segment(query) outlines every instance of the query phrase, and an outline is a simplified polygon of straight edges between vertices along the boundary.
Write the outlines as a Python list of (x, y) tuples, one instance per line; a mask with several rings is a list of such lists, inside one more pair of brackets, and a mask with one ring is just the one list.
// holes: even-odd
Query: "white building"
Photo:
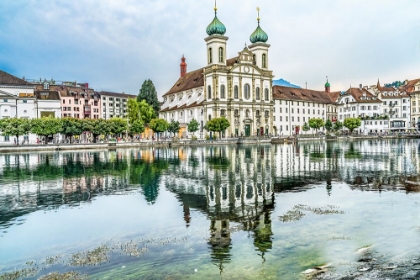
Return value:
[(103, 112), (99, 115), (104, 119), (110, 119), (116, 117), (126, 118), (128, 115), (127, 109), (127, 105), (128, 99), (135, 99), (137, 96), (123, 93), (118, 93), (101, 91), (96, 93), (101, 97), (101, 105), (100, 107)]
[(207, 65), (197, 70), (187, 73), (185, 60), (184, 56), (181, 65), (181, 76), (171, 89), (163, 95), (164, 101), (161, 107), (160, 116), (169, 122), (173, 120), (180, 122), (181, 126), (180, 136), (187, 136), (186, 126), (193, 119), (197, 120), (200, 124), (199, 136), (202, 138), (210, 134), (202, 129), (211, 118), (226, 117), (231, 125), (226, 131), (222, 132), (222, 137), (233, 136), (247, 136), (273, 133), (273, 115), (272, 82), (273, 74), (269, 67), (269, 44), (267, 44), (268, 36), (261, 28), (258, 21), (257, 29), (251, 34), (250, 39), (252, 44), (240, 51), (237, 56), (227, 60), (227, 43), (228, 37), (224, 36), (226, 29), (217, 17), (215, 7), (215, 17), (207, 28), (206, 49)]
[(324, 122), (328, 119), (335, 121), (337, 117), (337, 111), (334, 100), (339, 94), (329, 92), (329, 84), (326, 84), (326, 91), (319, 91), (297, 88), (278, 86), (273, 86), (273, 98), (275, 103), (274, 108), (274, 134), (277, 135), (290, 136), (296, 134), (304, 134), (302, 127), (304, 123), (308, 123), (311, 118), (320, 118), (324, 120)]

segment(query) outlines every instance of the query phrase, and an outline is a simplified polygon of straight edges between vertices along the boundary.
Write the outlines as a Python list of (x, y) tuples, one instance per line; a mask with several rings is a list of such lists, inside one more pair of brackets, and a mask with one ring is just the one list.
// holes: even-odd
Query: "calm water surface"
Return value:
[(0, 155), (0, 279), (13, 273), (28, 279), (37, 279), (52, 272), (62, 273), (75, 271), (91, 279), (299, 279), (304, 271), (315, 266), (329, 264), (332, 270), (340, 272), (357, 266), (358, 251), (368, 248), (385, 261), (411, 258), (417, 254), (420, 243), (420, 185), (418, 185), (420, 140), (366, 140), (362, 141), (301, 143), (294, 145), (270, 145), (143, 149), (121, 149), (99, 152), (4, 154)]

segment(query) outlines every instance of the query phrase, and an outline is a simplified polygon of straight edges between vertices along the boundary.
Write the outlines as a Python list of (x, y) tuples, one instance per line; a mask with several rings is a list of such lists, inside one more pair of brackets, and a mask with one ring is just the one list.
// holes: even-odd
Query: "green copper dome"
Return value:
[(325, 87), (330, 87), (330, 82), (329, 84), (328, 79), (325, 85)]
[(208, 26), (206, 30), (207, 34), (210, 36), (215, 34), (220, 35), (224, 35), (226, 32), (226, 28), (222, 22), (217, 18), (217, 8), (215, 8), (215, 16), (213, 20)]
[(267, 42), (268, 38), (268, 36), (261, 28), (258, 20), (258, 26), (255, 31), (251, 34), (250, 39), (251, 43), (256, 43), (260, 42), (264, 43)]

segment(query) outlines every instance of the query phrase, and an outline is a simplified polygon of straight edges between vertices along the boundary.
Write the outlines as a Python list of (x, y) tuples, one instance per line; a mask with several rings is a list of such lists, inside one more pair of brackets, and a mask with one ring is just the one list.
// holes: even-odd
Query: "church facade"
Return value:
[(205, 123), (213, 118), (225, 117), (230, 122), (230, 127), (222, 133), (222, 137), (264, 135), (273, 134), (273, 112), (274, 104), (272, 90), (273, 73), (269, 67), (269, 44), (267, 44), (268, 36), (260, 27), (260, 21), (258, 17), (258, 25), (255, 31), (250, 36), (251, 45), (247, 46), (234, 57), (227, 60), (227, 45), (228, 37), (225, 36), (226, 28), (217, 17), (217, 8), (215, 8), (215, 16), (212, 22), (207, 27), (206, 47), (207, 65), (197, 70), (187, 72), (187, 65), (183, 56), (182, 60), (180, 77), (169, 91), (163, 95), (164, 102), (161, 107), (160, 117), (169, 122), (173, 120), (181, 123), (181, 136), (187, 136), (187, 125), (193, 118), (200, 123), (199, 138), (203, 138), (211, 134), (204, 130)]

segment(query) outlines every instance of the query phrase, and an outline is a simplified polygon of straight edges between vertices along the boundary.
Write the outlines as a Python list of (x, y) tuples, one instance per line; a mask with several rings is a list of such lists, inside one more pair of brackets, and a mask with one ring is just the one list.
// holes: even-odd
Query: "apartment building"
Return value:
[(128, 116), (127, 109), (127, 103), (129, 99), (134, 99), (138, 96), (129, 94), (102, 91), (100, 92), (96, 92), (95, 95), (100, 96), (101, 104), (101, 117), (104, 119), (108, 119), (118, 117), (124, 118)]

